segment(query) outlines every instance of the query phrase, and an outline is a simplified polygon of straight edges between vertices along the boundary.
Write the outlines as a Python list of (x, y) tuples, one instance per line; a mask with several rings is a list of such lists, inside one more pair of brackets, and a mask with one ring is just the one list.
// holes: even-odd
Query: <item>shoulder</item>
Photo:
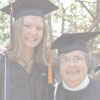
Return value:
[(96, 80), (92, 80), (94, 79), (90, 80), (90, 82), (94, 85), (100, 86), (98, 85), (100, 85), (100, 81)]
[(91, 89), (92, 87), (94, 91), (96, 91), (100, 92), (100, 81), (96, 80), (91, 80), (90, 83), (91, 81), (90, 85), (91, 83)]
[(92, 98), (95, 98), (92, 100), (99, 100), (100, 98), (100, 82), (95, 80), (90, 81), (91, 83), (89, 84), (91, 84), (89, 89), (89, 93)]
[(0, 52), (0, 66), (2, 63), (4, 59), (5, 61), (6, 54), (4, 52)]
[(6, 54), (4, 52), (0, 52), (0, 60), (4, 58), (5, 56), (6, 58)]
[(55, 86), (55, 93), (57, 96), (58, 92), (59, 92), (63, 90), (62, 82), (58, 82), (60, 83), (56, 83)]
[(62, 82), (60, 82), (56, 84), (57, 89), (58, 88), (62, 88), (63, 87)]

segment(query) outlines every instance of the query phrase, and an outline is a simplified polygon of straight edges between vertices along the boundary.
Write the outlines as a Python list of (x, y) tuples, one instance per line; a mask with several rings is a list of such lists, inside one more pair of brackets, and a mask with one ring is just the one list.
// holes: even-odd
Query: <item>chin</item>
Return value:
[(67, 79), (74, 82), (75, 81), (79, 81), (80, 79), (80, 77), (70, 77)]
[(81, 79), (69, 79), (69, 80), (74, 82), (75, 81), (79, 81)]
[(38, 43), (36, 44), (32, 45), (34, 44), (25, 44), (25, 47), (30, 48), (34, 48), (38, 46), (39, 44)]

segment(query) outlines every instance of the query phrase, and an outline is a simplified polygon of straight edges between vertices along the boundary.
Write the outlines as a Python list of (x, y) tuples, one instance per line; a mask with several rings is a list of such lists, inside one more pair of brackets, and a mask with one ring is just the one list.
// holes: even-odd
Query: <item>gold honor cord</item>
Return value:
[(48, 69), (48, 83), (51, 84), (53, 83), (52, 76), (52, 66), (51, 57), (51, 53), (50, 49), (51, 45), (52, 44), (48, 43), (48, 58), (49, 56), (48, 61), (49, 64)]

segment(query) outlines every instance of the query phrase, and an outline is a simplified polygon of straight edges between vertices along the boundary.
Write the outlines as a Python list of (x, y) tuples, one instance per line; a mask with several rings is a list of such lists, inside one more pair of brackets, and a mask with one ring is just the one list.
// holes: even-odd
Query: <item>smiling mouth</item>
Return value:
[(25, 38), (28, 39), (30, 41), (36, 41), (38, 39), (34, 38)]
[(69, 71), (65, 73), (69, 74), (75, 74), (79, 72), (80, 71)]

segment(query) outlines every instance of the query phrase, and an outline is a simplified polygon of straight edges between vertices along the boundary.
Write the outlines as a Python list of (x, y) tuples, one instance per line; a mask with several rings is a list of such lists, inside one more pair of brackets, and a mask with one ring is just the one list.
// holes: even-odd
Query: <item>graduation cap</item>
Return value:
[[(48, 0), (16, 0), (16, 1), (12, 3), (13, 15), (14, 18), (17, 19), (20, 17), (30, 15), (42, 16), (51, 12), (52, 11), (57, 9), (58, 8), (54, 5)], [(1, 11), (6, 13), (6, 14), (10, 15), (11, 10), (11, 6), (9, 5), (7, 5), (7, 6), (1, 9)]]
[(93, 38), (100, 33), (100, 32), (85, 32), (83, 33), (78, 33), (68, 34), (64, 34), (62, 35), (53, 42), (51, 46), (51, 49), (58, 49), (58, 55), (63, 53), (67, 53), (71, 51), (78, 50), (80, 50), (88, 53), (87, 46), (86, 47), (86, 42), (87, 42)]

